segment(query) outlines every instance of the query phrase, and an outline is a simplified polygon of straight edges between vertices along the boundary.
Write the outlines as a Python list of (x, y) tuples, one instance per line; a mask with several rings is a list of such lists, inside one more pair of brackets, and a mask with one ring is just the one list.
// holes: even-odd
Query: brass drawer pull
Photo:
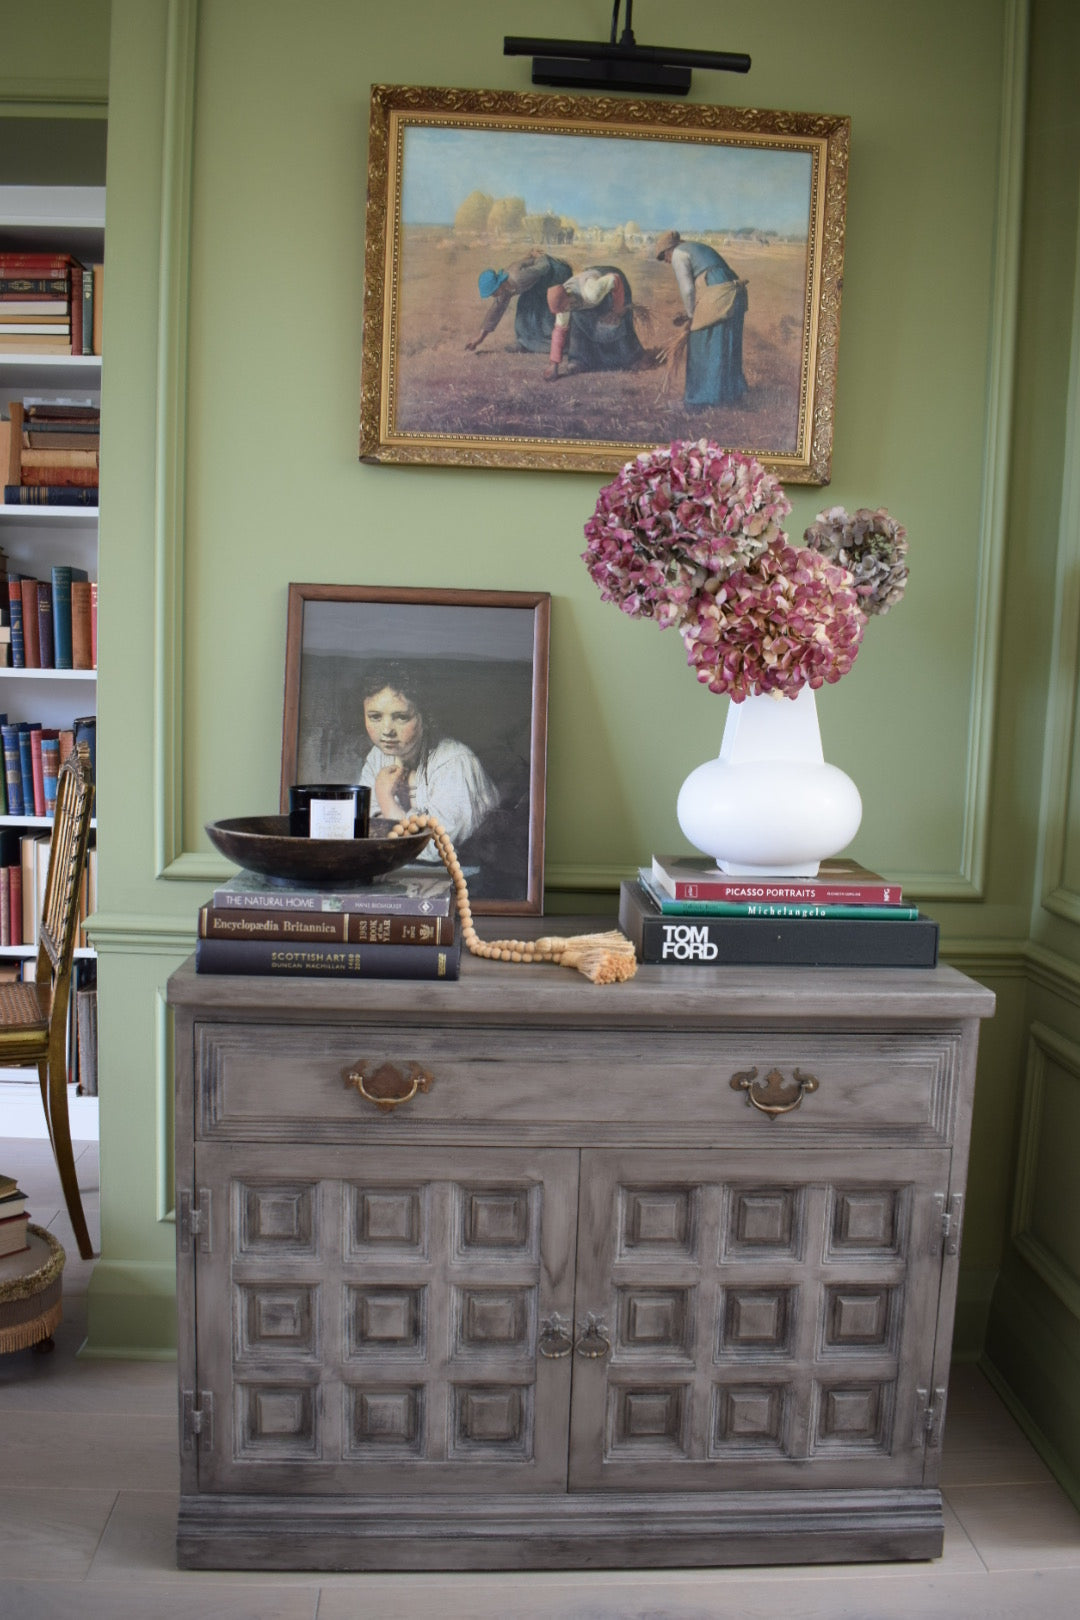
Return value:
[(745, 1091), (748, 1103), (772, 1119), (781, 1114), (793, 1111), (800, 1106), (804, 1096), (819, 1089), (819, 1082), (816, 1077), (804, 1073), (797, 1068), (793, 1070), (794, 1086), (785, 1086), (784, 1079), (778, 1069), (771, 1070), (762, 1085), (755, 1088), (754, 1084), (759, 1070), (755, 1067), (747, 1071), (738, 1072), (731, 1077), (731, 1089)]
[(609, 1330), (602, 1319), (591, 1313), (587, 1315), (583, 1329), (579, 1328), (579, 1337), (574, 1347), (578, 1355), (587, 1359), (600, 1359), (607, 1355), (611, 1349)]
[(373, 1067), (369, 1060), (360, 1060), (345, 1078), (345, 1085), (356, 1089), (362, 1097), (383, 1112), (388, 1112), (411, 1101), (419, 1091), (428, 1092), (433, 1084), (433, 1077), (415, 1063), (411, 1063), (406, 1074), (394, 1065), (385, 1062)]
[(538, 1342), (538, 1354), (545, 1359), (561, 1359), (571, 1355), (573, 1348), (573, 1339), (567, 1323), (556, 1313), (549, 1319), (543, 1321)]

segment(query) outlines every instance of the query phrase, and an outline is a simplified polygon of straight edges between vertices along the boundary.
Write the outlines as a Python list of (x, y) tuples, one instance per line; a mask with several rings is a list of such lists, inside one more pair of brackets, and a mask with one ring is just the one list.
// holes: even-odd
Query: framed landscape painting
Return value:
[[(465, 873), (473, 909), (477, 913), (539, 913), (542, 908), (550, 597), (544, 593), (295, 584), (289, 585), (280, 807), (286, 812), (292, 783), (360, 783), (371, 788), (372, 830), (385, 832), (410, 811), (435, 814), (449, 833)], [(443, 869), (433, 844), (419, 858), (434, 870)]]
[(375, 85), (371, 99), (359, 456), (362, 460), (613, 471), (639, 451), (677, 439), (710, 438), (727, 448), (753, 454), (785, 481), (822, 484), (830, 478), (850, 125), (847, 117), (599, 98)]

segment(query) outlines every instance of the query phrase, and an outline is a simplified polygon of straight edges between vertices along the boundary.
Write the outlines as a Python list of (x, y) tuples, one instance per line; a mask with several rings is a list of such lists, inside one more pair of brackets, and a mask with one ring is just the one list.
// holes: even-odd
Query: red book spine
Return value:
[(45, 808), (44, 779), (42, 752), (42, 733), (39, 728), (30, 732), (32, 771), (33, 812), (35, 816), (45, 817)]
[(40, 668), (40, 659), (38, 629), (37, 578), (27, 578), (20, 581), (22, 605), (23, 637), (26, 668)]
[(24, 943), (23, 934), (22, 874), (21, 864), (13, 864), (10, 870), (10, 915), (9, 919), (10, 941), (11, 945), (20, 945)]

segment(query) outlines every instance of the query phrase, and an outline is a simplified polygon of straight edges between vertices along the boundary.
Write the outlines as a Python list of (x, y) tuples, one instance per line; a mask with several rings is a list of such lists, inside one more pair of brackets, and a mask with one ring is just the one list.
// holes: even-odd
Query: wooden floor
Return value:
[[(175, 1370), (171, 1363), (101, 1361), (75, 1355), (85, 1334), (85, 1292), (92, 1266), (77, 1259), (46, 1141), (4, 1137), (0, 1118), (0, 1170), (17, 1176), (28, 1195), (35, 1221), (55, 1231), (67, 1250), (65, 1321), (51, 1356), (24, 1352), (0, 1358), (0, 1616), (20, 1620), (457, 1620), (914, 1620), (1076, 1620), (1080, 1612), (1080, 1518), (978, 1371), (955, 1368), (945, 1444), (946, 1539), (944, 1557), (931, 1565), (835, 1566), (765, 1570), (448, 1576), (179, 1573), (174, 1565), (173, 1540), (177, 1495)], [(88, 1219), (97, 1240), (97, 1144), (91, 1141), (76, 1148)]]

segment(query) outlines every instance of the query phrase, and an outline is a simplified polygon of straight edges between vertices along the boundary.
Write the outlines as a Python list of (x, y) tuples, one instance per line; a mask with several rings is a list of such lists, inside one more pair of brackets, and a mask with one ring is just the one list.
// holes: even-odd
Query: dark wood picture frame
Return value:
[[(827, 484), (831, 467), (850, 135), (847, 116), (582, 96), (379, 85), (371, 89), (359, 458), (374, 462), (614, 471), (639, 451), (676, 439), (710, 438), (729, 449), (752, 453), (787, 483)], [(569, 322), (553, 372), (552, 325)], [(681, 233), (680, 253), (663, 259), (666, 238)], [(562, 315), (551, 302), (570, 290), (571, 302)]]
[(550, 601), (548, 593), (293, 583), (289, 584), (281, 776), (281, 809), (287, 811), (289, 786), (298, 781), (358, 781), (374, 743), (367, 730), (363, 688), (374, 679), (403, 694), (421, 719), (422, 745), (413, 791), (421, 795), (431, 788), (431, 803), (415, 807), (439, 812), (433, 780), (438, 772), (466, 808), (466, 836), (455, 838), (475, 913), (536, 914), (542, 912)]

